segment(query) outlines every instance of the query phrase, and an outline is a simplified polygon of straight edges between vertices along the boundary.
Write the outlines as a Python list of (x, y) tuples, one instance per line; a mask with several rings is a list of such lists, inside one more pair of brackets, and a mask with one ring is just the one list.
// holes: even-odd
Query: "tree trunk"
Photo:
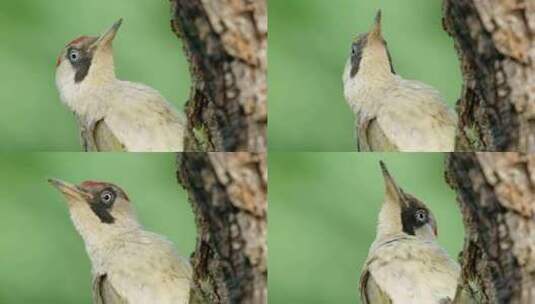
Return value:
[(242, 303), (263, 304), (267, 303), (267, 166), (265, 153), (257, 154), (242, 152), (244, 153), (186, 153), (178, 154), (178, 180), (188, 192), (190, 201), (195, 215), (198, 232), (196, 250), (191, 259), (194, 270), (195, 293), (194, 297), (196, 302), (213, 304)]
[(244, 151), (261, 152), (266, 151), (267, 105), (267, 11), (266, 0), (171, 0), (172, 12), (171, 28), (183, 41), (185, 52), (189, 60), (192, 83), (191, 95), (185, 109), (188, 119), (188, 130), (185, 141), (185, 151)]
[(444, 28), (453, 37), (460, 59), (464, 82), (460, 99), (457, 105), (459, 120), (456, 149), (460, 151), (535, 151), (535, 0), (444, 0)]
[(535, 155), (527, 155), (516, 153), (454, 153), (449, 155), (447, 163), (448, 182), (457, 192), (457, 198), (462, 212), (465, 229), (465, 244), (461, 255), (462, 275), (461, 286), (466, 290), (476, 290), (481, 303), (535, 303)]

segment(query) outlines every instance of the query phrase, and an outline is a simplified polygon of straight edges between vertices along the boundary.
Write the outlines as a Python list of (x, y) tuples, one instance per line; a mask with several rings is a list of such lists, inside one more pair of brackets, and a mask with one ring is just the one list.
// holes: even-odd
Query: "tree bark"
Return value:
[(188, 192), (190, 201), (195, 215), (198, 232), (196, 250), (191, 259), (194, 270), (194, 280), (196, 287), (195, 302), (214, 304), (240, 303), (267, 304), (267, 166), (265, 153), (258, 154), (242, 152), (243, 153), (188, 153), (178, 154), (178, 180)]
[(465, 229), (465, 244), (461, 256), (462, 274), (461, 287), (466, 290), (476, 291), (480, 303), (535, 303), (535, 156), (516, 153), (454, 153), (449, 155), (447, 163), (448, 182), (457, 192), (457, 199), (462, 212)]
[(185, 141), (185, 151), (241, 151), (262, 152), (267, 150), (266, 130), (267, 130), (267, 11), (266, 0), (170, 0), (172, 9), (171, 25), (174, 32), (182, 39), (185, 52), (189, 60), (192, 83), (191, 95), (185, 109), (188, 119), (188, 130)]
[(453, 37), (460, 60), (464, 81), (460, 100), (457, 105), (459, 116), (456, 150), (463, 151), (508, 151), (531, 152), (535, 151), (535, 0), (444, 0), (443, 12), (444, 16), (443, 22), (446, 31)]

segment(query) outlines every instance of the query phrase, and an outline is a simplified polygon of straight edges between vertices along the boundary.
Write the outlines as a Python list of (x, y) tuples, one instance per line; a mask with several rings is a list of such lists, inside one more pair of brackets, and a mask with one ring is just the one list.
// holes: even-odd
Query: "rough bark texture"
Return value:
[(267, 7), (266, 0), (171, 0), (172, 12), (172, 29), (182, 39), (185, 51), (189, 59), (193, 85), (191, 95), (186, 107), (189, 128), (185, 143), (185, 151), (241, 151), (262, 152), (267, 150), (266, 130), (267, 126)]
[(201, 297), (196, 302), (215, 304), (240, 303), (267, 304), (267, 171), (266, 154), (244, 153), (184, 153), (178, 155), (178, 180), (188, 192), (196, 219), (198, 233), (196, 249), (191, 259), (194, 270), (194, 280), (198, 290), (195, 297)]
[(481, 303), (535, 303), (535, 155), (527, 155), (516, 153), (455, 153), (448, 156), (448, 181), (457, 192), (457, 197), (463, 216), (466, 234), (464, 248), (461, 255), (462, 273), (462, 288), (476, 290)]
[(457, 106), (460, 120), (457, 135), (457, 151), (535, 151), (535, 0), (444, 0), (444, 27), (454, 39), (460, 59), (464, 82), (461, 97)]

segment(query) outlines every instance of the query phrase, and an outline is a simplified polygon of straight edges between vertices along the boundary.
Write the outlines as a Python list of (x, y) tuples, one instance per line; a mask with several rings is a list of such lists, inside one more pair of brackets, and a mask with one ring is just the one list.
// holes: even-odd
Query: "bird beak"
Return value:
[(369, 33), (369, 38), (371, 37), (376, 38), (380, 38), (382, 37), (382, 33), (381, 24), (382, 14), (381, 10), (378, 10), (378, 11), (375, 18), (375, 23), (372, 29)]
[(115, 37), (123, 21), (122, 17), (110, 27), (104, 34), (100, 36), (94, 44), (93, 46), (97, 48), (101, 48), (107, 46), (111, 46), (111, 44)]
[(397, 202), (401, 204), (405, 201), (404, 199), (404, 195), (402, 191), (396, 183), (388, 171), (384, 162), (380, 161), (380, 164), (382, 171), (384, 179), (386, 196), (387, 200), (385, 201), (393, 201)]
[(86, 201), (91, 201), (93, 198), (91, 194), (77, 186), (57, 179), (52, 178), (48, 180), (50, 184), (59, 190), (65, 197), (69, 201), (81, 200)]

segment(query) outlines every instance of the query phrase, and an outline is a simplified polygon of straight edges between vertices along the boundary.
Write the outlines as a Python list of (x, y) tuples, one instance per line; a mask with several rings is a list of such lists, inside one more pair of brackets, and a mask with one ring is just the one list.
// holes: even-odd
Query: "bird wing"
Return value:
[(97, 151), (96, 144), (95, 144), (92, 130), (94, 126), (95, 125), (89, 123), (79, 115), (75, 114), (75, 116), (77, 120), (80, 131), (80, 138), (83, 149), (86, 152), (93, 152)]
[(361, 276), (360, 281), (360, 294), (363, 304), (391, 304), (392, 302), (389, 296), (384, 292), (381, 289), (376, 283), (373, 277), (368, 270), (364, 270)]
[(98, 275), (94, 277), (93, 284), (93, 298), (96, 304), (128, 304), (127, 300), (120, 296), (115, 289), (111, 283), (107, 278), (106, 274)]
[(104, 119), (107, 126), (117, 139), (121, 143), (125, 146), (126, 150), (131, 151), (146, 152), (150, 151), (169, 152), (178, 152), (183, 150), (183, 140), (185, 125), (185, 120), (181, 113), (176, 112), (167, 101), (156, 91), (144, 85), (125, 82), (120, 82), (123, 84), (120, 91), (121, 94), (115, 95), (115, 106), (110, 108)]
[(383, 133), (395, 146), (399, 147), (400, 151), (415, 152), (446, 152), (454, 150), (454, 144), (457, 119), (455, 115), (444, 103), (438, 92), (430, 87), (418, 82), (403, 80), (404, 90), (390, 90), (386, 92), (384, 98), (385, 102), (378, 108), (376, 114), (378, 133)]
[(373, 246), (366, 264), (366, 268), (370, 273), (379, 289), (390, 297), (394, 303), (433, 304), (448, 303), (444, 300), (451, 299), (455, 296), (460, 270), (458, 264), (454, 262), (440, 246), (434, 242), (420, 240), (412, 237), (405, 237), (385, 241)]
[(94, 144), (96, 151), (117, 152), (121, 152), (125, 151), (125, 147), (119, 140), (108, 126), (103, 118), (95, 123), (89, 133), (92, 137), (92, 141)]
[(108, 258), (103, 268), (107, 275), (107, 279), (113, 287), (116, 293), (124, 297), (129, 304), (153, 303), (164, 304), (188, 304), (192, 282), (192, 270), (188, 260), (178, 255), (170, 242), (153, 233), (141, 232), (133, 236), (123, 235), (122, 244), (116, 244), (113, 255)]
[(385, 134), (381, 128), (378, 122), (376, 117), (372, 116), (363, 115), (359, 115), (359, 119), (358, 121), (359, 125), (358, 130), (358, 151), (372, 151), (391, 152), (395, 152), (399, 151), (398, 147)]
[(374, 118), (366, 115), (362, 115), (362, 111), (358, 116), (357, 125), (357, 151), (360, 152), (365, 152), (372, 151), (368, 143), (369, 140), (367, 131), (370, 123)]

